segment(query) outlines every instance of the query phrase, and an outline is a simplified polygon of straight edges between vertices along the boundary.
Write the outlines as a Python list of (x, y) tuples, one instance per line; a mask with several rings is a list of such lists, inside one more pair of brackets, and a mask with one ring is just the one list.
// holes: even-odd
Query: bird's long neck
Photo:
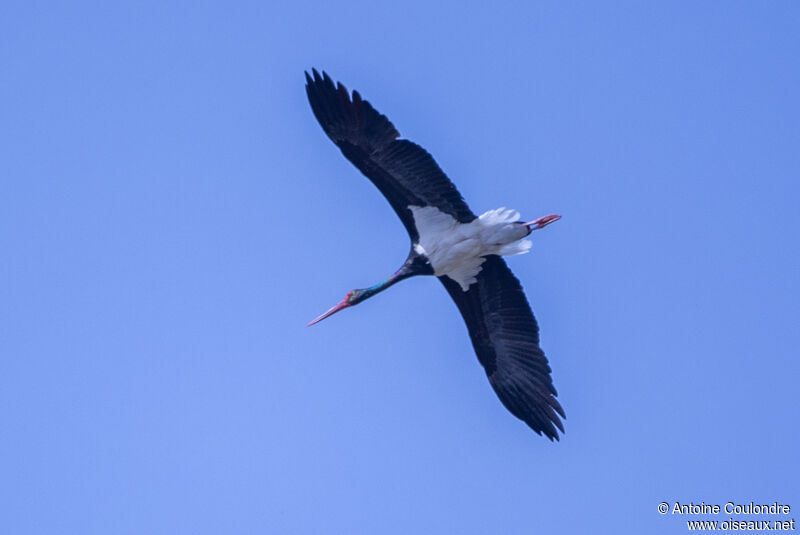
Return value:
[(385, 290), (400, 281), (416, 275), (433, 275), (433, 269), (424, 257), (412, 252), (404, 264), (394, 273), (384, 281), (373, 286), (362, 289), (357, 302), (360, 302)]

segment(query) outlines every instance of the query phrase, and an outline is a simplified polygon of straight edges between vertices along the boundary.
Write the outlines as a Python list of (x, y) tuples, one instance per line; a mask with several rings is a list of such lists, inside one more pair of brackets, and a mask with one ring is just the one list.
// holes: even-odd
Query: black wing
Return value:
[(538, 326), (519, 282), (499, 256), (487, 256), (476, 282), (465, 293), (458, 284), (446, 276), (439, 277), (458, 307), (467, 325), (471, 339), (479, 360), (485, 369), (490, 382), (505, 407), (539, 434), (543, 433), (552, 440), (559, 438), (556, 427), (563, 433), (564, 429), (559, 416), (566, 418), (563, 409), (555, 398), (557, 394), (552, 382), (549, 364), (539, 345)]
[(306, 91), (314, 114), (327, 135), (336, 143), (346, 157), (373, 182), (387, 199), (402, 221), (413, 241), (417, 241), (419, 236), (409, 206), (434, 206), (463, 224), (472, 221), (475, 217), (455, 187), (429, 154), (421, 147), (407, 140), (398, 139), (399, 133), (385, 116), (379, 113), (354, 90), (351, 97), (342, 83), (335, 84), (325, 72), (321, 75), (313, 68), (313, 78), (306, 73)]

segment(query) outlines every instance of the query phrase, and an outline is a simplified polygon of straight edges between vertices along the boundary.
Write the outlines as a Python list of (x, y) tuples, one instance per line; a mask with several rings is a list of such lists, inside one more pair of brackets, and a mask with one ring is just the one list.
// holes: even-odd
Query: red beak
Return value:
[(350, 304), (347, 300), (346, 298), (315, 319), (307, 324), (307, 326), (311, 326), (323, 320), (337, 312), (341, 310), (350, 306)]

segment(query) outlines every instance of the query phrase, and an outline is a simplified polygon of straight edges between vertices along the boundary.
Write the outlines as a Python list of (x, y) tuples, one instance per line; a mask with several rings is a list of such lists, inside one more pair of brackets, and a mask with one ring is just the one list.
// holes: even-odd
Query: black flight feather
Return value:
[(306, 73), (306, 91), (314, 114), (325, 132), (341, 150), (346, 157), (373, 182), (387, 199), (405, 226), (413, 242), (419, 238), (409, 206), (434, 206), (464, 224), (476, 219), (456, 188), (430, 155), (421, 147), (407, 140), (398, 139), (399, 133), (388, 119), (377, 111), (354, 90), (351, 98), (346, 88), (341, 83), (335, 84), (326, 72), (321, 75), (313, 68), (313, 77)]
[(439, 278), (457, 305), (466, 323), (473, 346), (480, 362), (483, 366), (491, 384), (505, 407), (539, 434), (558, 440), (557, 428), (563, 433), (564, 429), (559, 417), (565, 418), (565, 413), (555, 397), (557, 393), (552, 383), (550, 366), (539, 344), (539, 328), (519, 282), (500, 256), (490, 255), (483, 264), (476, 283), (472, 284), (466, 292), (462, 290), (459, 284), (445, 275)]

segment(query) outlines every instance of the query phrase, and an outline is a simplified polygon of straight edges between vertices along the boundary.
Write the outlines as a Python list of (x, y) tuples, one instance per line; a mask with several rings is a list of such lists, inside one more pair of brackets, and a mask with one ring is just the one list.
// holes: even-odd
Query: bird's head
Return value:
[(332, 315), (337, 312), (346, 308), (357, 304), (367, 298), (372, 294), (368, 294), (368, 289), (356, 289), (348, 291), (344, 298), (340, 302), (312, 321), (307, 324), (307, 326), (313, 325)]
[(397, 271), (382, 282), (367, 288), (350, 290), (340, 302), (308, 324), (310, 326), (315, 324), (343, 309), (357, 304), (383, 291), (398, 282), (406, 278), (419, 274), (433, 274), (433, 270), (426, 258), (416, 254), (411, 254), (407, 260)]

